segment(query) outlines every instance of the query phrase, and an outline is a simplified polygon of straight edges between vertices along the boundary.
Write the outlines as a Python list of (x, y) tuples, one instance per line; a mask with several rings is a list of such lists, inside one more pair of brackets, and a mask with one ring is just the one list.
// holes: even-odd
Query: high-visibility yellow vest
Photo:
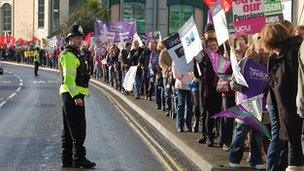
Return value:
[(80, 61), (79, 60), (73, 53), (69, 51), (66, 51), (61, 54), (59, 59), (60, 65), (62, 71), (63, 81), (62, 85), (60, 87), (60, 91), (59, 89), (60, 94), (67, 92), (69, 92), (71, 96), (71, 97), (75, 97), (76, 95), (81, 94), (87, 96), (89, 96), (89, 92), (88, 88), (83, 87), (79, 86), (76, 85), (77, 69), (80, 65)]

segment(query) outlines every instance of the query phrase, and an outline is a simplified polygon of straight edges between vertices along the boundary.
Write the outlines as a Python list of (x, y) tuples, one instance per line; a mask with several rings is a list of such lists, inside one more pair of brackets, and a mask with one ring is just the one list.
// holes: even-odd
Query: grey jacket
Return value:
[(296, 99), (297, 111), (297, 112), (303, 119), (304, 117), (304, 84), (304, 40), (303, 43), (301, 45), (299, 52), (299, 60), (298, 77), (297, 95)]

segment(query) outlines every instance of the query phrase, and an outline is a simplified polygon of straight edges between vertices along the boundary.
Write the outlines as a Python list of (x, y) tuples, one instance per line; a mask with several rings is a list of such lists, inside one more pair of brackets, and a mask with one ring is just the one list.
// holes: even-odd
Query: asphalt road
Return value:
[[(61, 108), (61, 99), (58, 93), (58, 89), (60, 85), (60, 78), (58, 74), (50, 72), (39, 71), (40, 76), (35, 78), (32, 69), (8, 65), (3, 65), (6, 71), (4, 75), (0, 75), (0, 170), (77, 170), (75, 169), (60, 169), (60, 134), (62, 125)], [(162, 163), (153, 155), (151, 151), (142, 140), (127, 123), (127, 122), (106, 97), (97, 89), (90, 87), (91, 95), (86, 101), (87, 138), (85, 144), (87, 151), (87, 157), (97, 163), (96, 170), (164, 170)]]

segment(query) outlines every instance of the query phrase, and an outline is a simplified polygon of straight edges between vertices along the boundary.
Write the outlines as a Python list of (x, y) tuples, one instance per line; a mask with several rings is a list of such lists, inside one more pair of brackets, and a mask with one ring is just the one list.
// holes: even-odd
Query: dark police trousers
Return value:
[(39, 74), (36, 73), (38, 73), (39, 63), (40, 62), (36, 61), (34, 63), (34, 74), (35, 76)]
[[(64, 161), (68, 161), (72, 160), (72, 156), (74, 153), (74, 160), (81, 160), (85, 158), (86, 152), (85, 148), (83, 145), (85, 140), (86, 132), (85, 108), (84, 106), (76, 106), (74, 100), (70, 95), (68, 92), (61, 94), (62, 98), (63, 104), (63, 127), (61, 139), (62, 145), (62, 160)], [(84, 96), (79, 97), (83, 100), (84, 100)]]

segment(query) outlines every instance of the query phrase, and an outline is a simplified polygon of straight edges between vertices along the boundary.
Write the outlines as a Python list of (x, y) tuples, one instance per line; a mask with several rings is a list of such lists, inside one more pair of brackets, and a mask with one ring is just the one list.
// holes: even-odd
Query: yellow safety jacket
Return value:
[(75, 97), (77, 95), (81, 94), (87, 96), (89, 96), (89, 92), (88, 88), (79, 86), (76, 85), (77, 68), (80, 66), (80, 61), (72, 52), (68, 51), (65, 51), (60, 55), (59, 60), (60, 66), (62, 71), (63, 81), (62, 85), (60, 87), (60, 94), (67, 92), (69, 92), (71, 96), (71, 97)]

